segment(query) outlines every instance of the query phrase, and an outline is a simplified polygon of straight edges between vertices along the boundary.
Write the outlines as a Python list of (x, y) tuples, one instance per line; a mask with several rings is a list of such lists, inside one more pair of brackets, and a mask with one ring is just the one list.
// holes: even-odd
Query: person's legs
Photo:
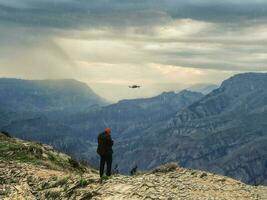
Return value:
[(109, 155), (106, 157), (107, 167), (107, 171), (106, 175), (109, 176), (111, 176), (112, 162), (112, 155), (113, 154)]
[(99, 174), (100, 172), (100, 177), (102, 177), (104, 173), (104, 169), (106, 160), (105, 156), (102, 156), (101, 154), (100, 159), (100, 170)]

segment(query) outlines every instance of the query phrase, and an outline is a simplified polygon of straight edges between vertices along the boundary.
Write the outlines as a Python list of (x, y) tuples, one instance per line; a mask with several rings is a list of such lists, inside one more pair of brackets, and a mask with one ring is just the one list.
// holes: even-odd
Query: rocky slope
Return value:
[(263, 200), (267, 198), (267, 187), (261, 187), (249, 186), (235, 180), (217, 175), (199, 171), (180, 168), (173, 164), (170, 164), (156, 168), (155, 170), (130, 177), (115, 175), (110, 179), (100, 182), (97, 174), (93, 169), (84, 167), (74, 161), (70, 161), (70, 157), (66, 155), (58, 153), (48, 146), (20, 140), (9, 138), (0, 133), (0, 199), (7, 200), (19, 199), (22, 200), (48, 199), (59, 200), (69, 199), (78, 200), (87, 200), (91, 199), (98, 200), (122, 200), (157, 199), (176, 200), (181, 199), (186, 200), (201, 199), (219, 199), (224, 200), (244, 199)]

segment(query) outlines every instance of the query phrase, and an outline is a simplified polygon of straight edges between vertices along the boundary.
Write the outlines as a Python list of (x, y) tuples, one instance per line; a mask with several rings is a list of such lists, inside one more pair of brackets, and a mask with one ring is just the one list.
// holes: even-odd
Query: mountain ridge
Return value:
[(199, 83), (201, 84), (196, 84), (186, 89), (186, 90), (190, 90), (191, 91), (203, 93), (205, 95), (211, 92), (219, 87), (219, 86), (215, 84), (203, 83)]
[[(213, 91), (204, 97), (182, 110), (177, 112), (175, 116), (170, 119), (154, 125), (143, 131), (142, 141), (135, 140), (135, 137), (128, 138), (125, 142), (128, 146), (124, 145), (119, 145), (117, 152), (123, 152), (127, 155), (119, 158), (124, 162), (129, 163), (128, 167), (136, 165), (143, 169), (147, 169), (152, 168), (159, 164), (176, 161), (183, 167), (206, 170), (237, 178), (247, 183), (254, 184), (267, 184), (267, 170), (266, 166), (267, 158), (266, 140), (267, 136), (265, 131), (267, 127), (266, 119), (267, 115), (266, 104), (267, 106), (267, 91), (265, 86), (267, 83), (267, 74), (253, 74), (249, 74), (239, 75), (235, 76), (224, 82), (220, 88)], [(240, 86), (243, 92), (233, 96), (231, 90), (237, 91)], [(253, 77), (262, 77), (258, 82), (254, 83)], [(249, 83), (245, 84), (239, 84), (240, 80), (247, 82), (247, 76)], [(133, 162), (126, 158), (131, 156)], [(225, 159), (231, 161), (223, 163)], [(257, 84), (261, 84), (257, 89)], [(258, 140), (263, 141), (258, 144)], [(234, 81), (235, 85), (230, 84)], [(157, 149), (158, 145), (162, 148)], [(142, 161), (138, 160), (141, 156)], [(253, 165), (256, 161), (257, 166)], [(253, 150), (249, 149), (253, 146)]]
[[(34, 80), (12, 79), (5, 78), (0, 80), (0, 101), (3, 107), (4, 107), (9, 111), (18, 111), (22, 112), (37, 111), (44, 111), (70, 109), (78, 104), (82, 108), (74, 108), (77, 109), (83, 109), (88, 106), (97, 104), (106, 106), (107, 102), (93, 92), (93, 91), (89, 86), (84, 83), (77, 81), (73, 79), (56, 79), (38, 80)], [(9, 101), (6, 100), (8, 97)]]

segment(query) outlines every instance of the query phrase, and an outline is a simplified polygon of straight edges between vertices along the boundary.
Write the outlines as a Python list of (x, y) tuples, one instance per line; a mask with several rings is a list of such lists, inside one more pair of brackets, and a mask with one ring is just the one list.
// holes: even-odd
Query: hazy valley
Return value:
[[(168, 92), (152, 98), (121, 101), (115, 104), (107, 105), (107, 101), (103, 100), (91, 91), (89, 87), (74, 81), (68, 81), (68, 90), (64, 90), (65, 81), (53, 82), (53, 86), (47, 83), (23, 82), (5, 79), (0, 81), (1, 116), (0, 121), (1, 130), (9, 132), (14, 136), (25, 139), (29, 139), (49, 144), (62, 151), (70, 154), (81, 160), (85, 160), (92, 165), (97, 165), (98, 159), (96, 152), (96, 135), (109, 125), (113, 130), (113, 137), (115, 141), (114, 152), (114, 164), (118, 164), (120, 171), (127, 174), (131, 168), (136, 165), (142, 170), (152, 169), (159, 165), (171, 162), (176, 162), (183, 167), (206, 170), (224, 175), (252, 184), (267, 184), (267, 138), (266, 129), (267, 123), (266, 119), (267, 115), (267, 74), (248, 73), (235, 76), (227, 80), (217, 89), (205, 95), (197, 92), (183, 91), (178, 93)], [(26, 95), (30, 100), (24, 99)]]

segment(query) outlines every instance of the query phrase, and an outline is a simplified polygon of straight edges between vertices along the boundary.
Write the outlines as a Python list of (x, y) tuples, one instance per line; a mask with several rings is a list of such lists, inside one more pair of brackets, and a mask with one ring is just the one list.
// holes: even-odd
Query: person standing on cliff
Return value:
[(100, 156), (100, 169), (99, 171), (101, 179), (103, 177), (105, 165), (107, 165), (106, 176), (111, 176), (112, 162), (112, 156), (113, 152), (112, 148), (113, 144), (113, 141), (111, 137), (111, 128), (106, 128), (103, 132), (98, 135), (98, 143), (97, 152)]

